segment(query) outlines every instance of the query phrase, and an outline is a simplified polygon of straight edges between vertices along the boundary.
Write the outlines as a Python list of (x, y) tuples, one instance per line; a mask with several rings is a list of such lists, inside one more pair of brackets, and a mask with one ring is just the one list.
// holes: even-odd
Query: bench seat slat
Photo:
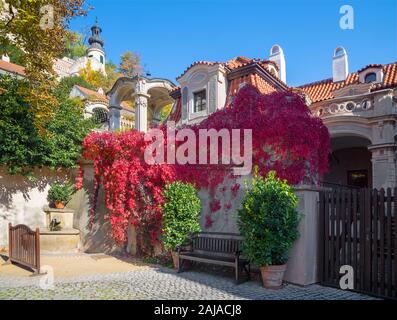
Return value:
[[(235, 265), (235, 259), (226, 257), (210, 255), (203, 255), (187, 252), (181, 252), (179, 256), (181, 260), (188, 260), (207, 263), (211, 264), (215, 264), (229, 266), (234, 267)], [(244, 263), (247, 261), (244, 259), (240, 259), (240, 262)]]

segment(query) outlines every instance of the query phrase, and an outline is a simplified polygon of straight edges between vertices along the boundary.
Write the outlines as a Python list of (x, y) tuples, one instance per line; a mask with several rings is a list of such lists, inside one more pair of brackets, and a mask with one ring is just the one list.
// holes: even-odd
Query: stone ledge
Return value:
[(52, 208), (48, 206), (44, 206), (43, 209), (43, 211), (47, 213), (47, 212), (62, 213), (74, 213), (75, 211), (75, 210), (67, 208), (62, 209)]
[(80, 231), (76, 229), (68, 229), (57, 231), (51, 231), (47, 229), (40, 229), (40, 235), (79, 235), (80, 233)]
[(293, 191), (307, 191), (318, 192), (326, 190), (330, 189), (329, 188), (313, 185), (309, 185), (303, 184), (301, 185), (296, 185), (292, 186)]

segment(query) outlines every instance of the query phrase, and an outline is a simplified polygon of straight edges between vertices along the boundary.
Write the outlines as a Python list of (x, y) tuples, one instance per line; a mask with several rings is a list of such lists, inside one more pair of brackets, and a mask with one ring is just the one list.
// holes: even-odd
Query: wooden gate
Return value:
[(338, 189), (320, 192), (320, 274), (321, 282), (325, 285), (340, 287), (339, 283), (341, 276), (340, 267), (344, 265), (352, 266), (354, 273), (354, 290), (376, 296), (397, 299), (397, 260), (396, 256), (397, 248), (397, 188), (388, 190), (364, 189), (356, 190)]
[(18, 225), (13, 227), (10, 222), (9, 227), (9, 262), (14, 264), (14, 262), (33, 269), (38, 275), (40, 272), (40, 232), (38, 228), (33, 232), (28, 226), (24, 225)]

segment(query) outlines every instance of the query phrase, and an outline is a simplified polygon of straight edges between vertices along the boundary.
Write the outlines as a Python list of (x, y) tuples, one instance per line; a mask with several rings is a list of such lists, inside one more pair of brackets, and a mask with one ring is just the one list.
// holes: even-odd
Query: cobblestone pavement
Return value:
[(150, 268), (141, 270), (103, 275), (87, 276), (76, 278), (61, 279), (55, 278), (54, 289), (42, 290), (39, 285), (44, 277), (23, 277), (13, 278), (0, 276), (0, 300), (9, 299), (19, 300), (24, 299), (57, 299), (61, 300), (92, 299), (98, 300), (103, 299), (138, 299), (153, 300), (157, 299), (164, 300), (168, 299), (183, 300), (229, 300), (244, 299), (267, 300), (364, 300), (373, 298), (367, 296), (345, 291), (315, 285), (304, 287), (289, 285), (280, 290), (265, 290), (258, 281), (250, 281), (236, 286), (232, 279), (194, 271), (190, 271), (179, 274), (168, 268)]

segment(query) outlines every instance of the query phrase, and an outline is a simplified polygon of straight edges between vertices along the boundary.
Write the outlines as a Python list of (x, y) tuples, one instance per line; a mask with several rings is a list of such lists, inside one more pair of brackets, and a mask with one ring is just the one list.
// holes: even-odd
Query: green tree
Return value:
[(81, 144), (83, 139), (95, 126), (92, 120), (84, 118), (84, 105), (79, 99), (70, 99), (59, 93), (59, 102), (55, 108), (53, 119), (45, 124), (46, 135), (41, 135), (34, 123), (34, 116), (29, 111), (29, 106), (20, 93), (28, 84), (27, 80), (19, 80), (12, 76), (0, 75), (0, 165), (7, 166), (11, 174), (25, 174), (30, 172), (33, 167), (40, 166), (47, 166), (51, 168), (66, 167), (75, 167), (77, 161), (81, 154)]
[(35, 116), (35, 123), (42, 132), (46, 122), (50, 120), (53, 115), (54, 106), (59, 101), (51, 94), (56, 82), (53, 67), (53, 61), (62, 54), (65, 48), (65, 39), (71, 19), (86, 14), (86, 0), (32, 0), (28, 1), (12, 0), (5, 0), (1, 2), (0, 12), (2, 16), (0, 20), (0, 55), (9, 53), (10, 45), (16, 46), (22, 51), (26, 69), (27, 84), (20, 93), (24, 95), (24, 100), (28, 103), (29, 109)]
[(0, 48), (0, 52), (1, 51), (9, 56), (11, 62), (18, 65), (25, 66), (26, 64), (25, 60), (24, 59), (24, 54), (22, 50), (15, 45), (11, 44), (7, 45), (2, 48)]
[(201, 208), (201, 202), (193, 185), (177, 181), (167, 185), (164, 191), (165, 202), (163, 206), (163, 240), (165, 248), (170, 250), (175, 251), (177, 247), (183, 245), (186, 241), (191, 233), (200, 232), (200, 227), (199, 220)]
[(84, 38), (84, 36), (76, 32), (70, 31), (66, 34), (65, 39), (65, 49), (61, 57), (65, 57), (65, 56), (73, 59), (86, 56), (87, 51), (88, 47), (85, 43)]

